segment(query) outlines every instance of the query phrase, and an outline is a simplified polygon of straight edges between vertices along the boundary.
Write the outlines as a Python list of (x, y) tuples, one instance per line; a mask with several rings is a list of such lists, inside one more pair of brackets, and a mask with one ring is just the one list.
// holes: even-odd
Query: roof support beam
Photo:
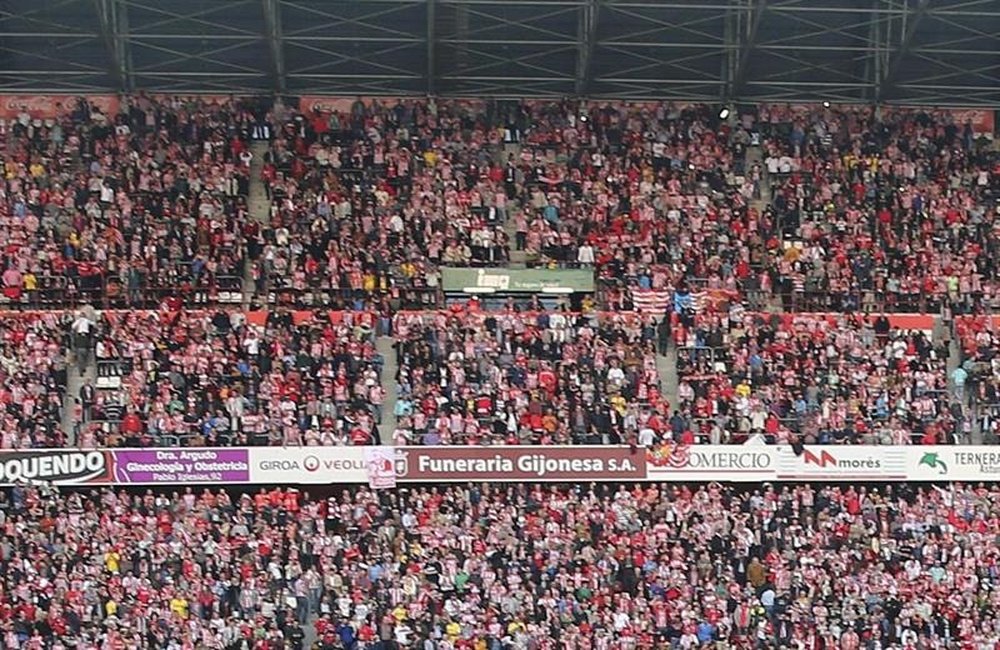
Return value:
[(579, 37), (575, 76), (575, 93), (579, 98), (587, 95), (593, 78), (592, 63), (597, 37), (597, 31), (600, 9), (600, 0), (586, 0), (586, 3), (579, 8), (579, 27), (578, 31)]
[(264, 19), (265, 31), (270, 57), (274, 91), (278, 94), (284, 94), (287, 88), (283, 44), (283, 34), (282, 30), (280, 0), (261, 0)]
[(762, 20), (767, 10), (768, 0), (748, 0), (748, 6), (745, 11), (749, 15), (748, 19), (743, 23), (745, 31), (739, 34), (739, 47), (735, 71), (729, 85), (728, 99), (738, 101), (745, 89), (749, 67), (749, 62), (757, 43), (757, 37)]
[(427, 14), (426, 19), (426, 54), (427, 62), (426, 83), (427, 95), (431, 96), (435, 94), (436, 66), (435, 50), (436, 46), (435, 12), (436, 6), (436, 0), (427, 0), (426, 5), (426, 10)]
[(906, 9), (901, 18), (903, 24), (900, 44), (893, 55), (892, 54), (878, 76), (875, 86), (874, 98), (876, 103), (883, 101), (895, 88), (903, 62), (909, 54), (918, 27), (931, 8), (931, 0), (918, 0), (916, 10), (911, 10), (908, 3), (903, 5)]
[(134, 87), (132, 71), (132, 63), (129, 42), (128, 12), (126, 3), (119, 0), (94, 0), (95, 9), (98, 16), (101, 29), (101, 37), (109, 54), (111, 78), (115, 81), (118, 90), (129, 93)]

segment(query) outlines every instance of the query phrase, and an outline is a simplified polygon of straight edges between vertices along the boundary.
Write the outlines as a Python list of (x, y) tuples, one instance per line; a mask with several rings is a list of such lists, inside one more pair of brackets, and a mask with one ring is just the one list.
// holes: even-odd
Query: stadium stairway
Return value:
[(660, 386), (661, 393), (667, 400), (671, 408), (675, 408), (678, 402), (677, 398), (679, 381), (677, 371), (677, 351), (675, 346), (672, 342), (667, 351), (666, 355), (657, 354), (656, 359), (656, 365)]
[(307, 650), (312, 649), (317, 639), (315, 623), (318, 618), (316, 614), (311, 613), (306, 623), (302, 626), (303, 634), (303, 639), (302, 648)]
[[(748, 146), (745, 155), (745, 173), (749, 174), (754, 165), (760, 165), (761, 170), (760, 189), (760, 197), (750, 200), (750, 207), (754, 209), (759, 213), (763, 213), (768, 207), (772, 201), (771, 182), (767, 173), (767, 168), (764, 162), (764, 151), (762, 146)], [(782, 309), (780, 298), (774, 295), (763, 297), (763, 294), (758, 294), (759, 303), (754, 305), (756, 309), (773, 313), (780, 313)]]
[(381, 383), (385, 397), (382, 409), (382, 421), (379, 427), (379, 432), (382, 444), (391, 444), (392, 436), (396, 423), (394, 414), (397, 398), (396, 380), (398, 368), (396, 351), (394, 345), (394, 340), (391, 336), (379, 335), (376, 341), (376, 350), (382, 356), (384, 363), (381, 374)]
[[(253, 155), (251, 162), (248, 203), (248, 209), (250, 217), (262, 224), (266, 224), (269, 220), (270, 204), (264, 184), (261, 178), (261, 172), (263, 167), (265, 155), (268, 151), (269, 145), (267, 141), (253, 141), (250, 148)], [(244, 267), (244, 280), (243, 284), (244, 302), (248, 304), (252, 299), (255, 292), (252, 276), (252, 263), (248, 258)]]
[[(945, 322), (945, 318), (939, 317), (935, 318), (935, 322), (932, 340), (935, 344), (946, 340), (948, 344), (947, 375), (947, 389), (950, 396), (954, 394), (954, 384), (952, 378), (952, 373), (962, 362), (961, 350), (951, 325)], [(984, 444), (981, 422), (978, 413), (978, 409), (972, 406), (966, 405), (965, 414), (971, 421), (970, 439), (969, 443), (976, 445)], [(989, 441), (988, 444), (995, 444), (996, 441)]]
[[(527, 266), (528, 256), (525, 251), (518, 251), (516, 248), (516, 229), (514, 215), (514, 211), (521, 208), (511, 203), (508, 207), (508, 217), (504, 225), (504, 229), (509, 241), (509, 268), (524, 268)], [(500, 153), (497, 157), (499, 162), (504, 163), (509, 156), (513, 155), (515, 160), (519, 160), (521, 155), (521, 147), (519, 143), (506, 143), (503, 148), (498, 150)]]
[(760, 165), (762, 173), (760, 184), (760, 198), (751, 199), (751, 206), (760, 212), (764, 211), (770, 203), (771, 199), (771, 194), (770, 181), (767, 177), (767, 170), (764, 161), (764, 155), (763, 148), (759, 146), (750, 146), (746, 148), (744, 170), (748, 175), (754, 165)]
[(69, 445), (74, 447), (77, 443), (76, 434), (76, 426), (78, 422), (77, 413), (77, 403), (81, 388), (88, 379), (96, 386), (97, 372), (96, 359), (91, 351), (89, 362), (81, 374), (77, 361), (75, 352), (71, 350), (67, 352), (67, 384), (62, 413), (62, 427)]

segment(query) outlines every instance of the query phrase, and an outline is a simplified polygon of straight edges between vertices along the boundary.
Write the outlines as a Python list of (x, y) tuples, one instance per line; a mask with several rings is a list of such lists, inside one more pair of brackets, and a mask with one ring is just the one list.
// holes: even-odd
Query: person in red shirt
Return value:
[(123, 417), (120, 426), (121, 433), (127, 438), (138, 438), (143, 432), (143, 424), (142, 420), (136, 412), (130, 408)]

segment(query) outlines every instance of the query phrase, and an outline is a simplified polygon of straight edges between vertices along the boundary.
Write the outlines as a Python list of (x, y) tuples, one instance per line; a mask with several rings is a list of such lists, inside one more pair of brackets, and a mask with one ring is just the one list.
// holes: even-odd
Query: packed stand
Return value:
[(71, 335), (71, 320), (63, 314), (54, 312), (34, 312), (14, 313), (6, 312), (0, 320), (0, 425), (0, 449), (26, 449), (42, 447), (60, 447), (66, 444), (62, 421), (67, 381), (67, 350)]
[(670, 104), (582, 104), (567, 102), (559, 104), (531, 104), (531, 125), (514, 174), (523, 177), (530, 194), (517, 218), (517, 246), (542, 263), (593, 265), (605, 286), (608, 305), (629, 307), (632, 290), (668, 290), (683, 283), (720, 289), (755, 288), (760, 280), (751, 269), (764, 261), (774, 225), (749, 205), (758, 191), (758, 170), (745, 168), (745, 154), (752, 137), (753, 117), (749, 113), (733, 124), (719, 119), (711, 107), (704, 105), (681, 107)]
[(402, 100), (393, 105), (357, 100), (349, 111), (300, 113), (290, 110), (279, 112), (281, 128), (275, 132), (262, 174), (271, 202), (270, 221), (253, 242), (254, 276), (259, 294), (273, 293), (314, 304), (340, 306), (365, 298), (433, 308), (438, 266), (501, 265), (508, 261), (509, 246), (503, 226), (510, 197), (495, 158), (501, 146), (495, 102)]
[(961, 355), (961, 364), (953, 370), (950, 379), (951, 389), (956, 398), (969, 406), (984, 440), (994, 444), (1000, 437), (1000, 357), (997, 353), (1000, 339), (994, 316), (960, 316), (954, 319), (954, 329)]
[(613, 650), (675, 648), (851, 648), (992, 647), (1000, 642), (1000, 593), (993, 582), (999, 552), (984, 540), (997, 536), (999, 494), (996, 487), (814, 487), (802, 485), (741, 490), (714, 484), (704, 488), (592, 484), (588, 487), (483, 485), (372, 492), (363, 486), (323, 500), (280, 488), (251, 495), (209, 490), (172, 495), (91, 490), (59, 494), (47, 487), (15, 487), (0, 498), (0, 516), (8, 532), (2, 543), (2, 641), (10, 649), (94, 650), (104, 648), (301, 649), (306, 625), (314, 628), (318, 650), (414, 648), (442, 650), (584, 647)]
[(686, 277), (722, 288), (758, 282), (750, 267), (763, 261), (774, 225), (747, 205), (758, 189), (751, 170), (744, 170), (745, 150), (751, 139), (752, 116), (734, 125), (719, 120), (708, 106), (589, 104), (577, 102), (526, 102), (402, 101), (392, 105), (357, 101), (349, 112), (284, 113), (263, 173), (272, 201), (270, 226), (258, 238), (259, 261), (254, 271), (260, 293), (276, 288), (315, 302), (318, 287), (324, 288), (327, 302), (435, 285), (434, 270), (443, 265), (464, 266), (503, 265), (511, 248), (524, 252), (529, 265), (596, 266), (602, 277), (615, 287), (668, 288)]
[(240, 311), (163, 311), (103, 312), (98, 321), (95, 334), (98, 375), (96, 389), (80, 389), (90, 400), (84, 402), (79, 434), (80, 446), (150, 446), (307, 445), (377, 444), (384, 397), (380, 379), (383, 362), (373, 344), (379, 321), (369, 312), (331, 313), (269, 312), (265, 321), (248, 321), (248, 314)]
[(180, 295), (199, 302), (217, 298), (219, 292), (240, 292), (244, 270), (243, 230), (247, 227), (246, 198), (249, 188), (250, 130), (268, 117), (262, 109), (244, 101), (210, 102), (175, 98), (160, 100), (140, 95), (123, 99), (117, 114), (105, 114), (82, 99), (54, 119), (42, 120), (23, 115), (5, 135), (3, 196), (0, 200), (0, 230), (6, 243), (2, 258), (4, 297), (13, 303), (65, 305), (80, 302), (128, 306), (156, 305), (165, 295)]
[(398, 361), (396, 421), (392, 444), (490, 444), (647, 443), (648, 430), (664, 429), (668, 406), (661, 394), (655, 359), (655, 325), (651, 321), (623, 315), (581, 315), (562, 310), (532, 313), (508, 310), (494, 313), (460, 311), (397, 315), (394, 324)]
[(772, 248), (771, 273), (788, 309), (837, 310), (936, 311), (946, 302), (959, 314), (997, 301), (1000, 271), (995, 261), (1000, 250), (1000, 240), (995, 231), (995, 204), (1000, 184), (997, 153), (975, 138), (971, 124), (956, 122), (947, 111), (884, 110), (878, 120), (871, 108), (838, 108), (792, 109), (786, 106), (761, 106), (758, 123), (765, 135), (766, 165), (773, 190), (773, 216), (784, 236), (784, 246)]
[(729, 311), (680, 312), (673, 335), (677, 344), (679, 409), (671, 416), (671, 432), (674, 442), (741, 442), (757, 434), (770, 443), (845, 444), (945, 444), (968, 440), (970, 423), (963, 404), (948, 391), (947, 343), (932, 344), (930, 332), (894, 328), (886, 316), (777, 314), (748, 312), (734, 304)]

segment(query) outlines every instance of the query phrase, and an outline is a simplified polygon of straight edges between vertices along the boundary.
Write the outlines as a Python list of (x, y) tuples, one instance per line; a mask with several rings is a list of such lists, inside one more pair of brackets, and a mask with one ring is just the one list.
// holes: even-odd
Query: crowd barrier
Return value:
[(397, 484), (488, 482), (702, 482), (713, 481), (733, 483), (794, 481), (867, 482), (993, 482), (1000, 476), (1000, 449), (986, 446), (816, 446), (801, 448), (749, 444), (680, 446), (646, 449), (623, 446), (396, 447), (275, 447), (18, 450), (0, 451), (0, 486), (39, 481), (56, 485), (277, 485), (367, 484), (391, 487)]

